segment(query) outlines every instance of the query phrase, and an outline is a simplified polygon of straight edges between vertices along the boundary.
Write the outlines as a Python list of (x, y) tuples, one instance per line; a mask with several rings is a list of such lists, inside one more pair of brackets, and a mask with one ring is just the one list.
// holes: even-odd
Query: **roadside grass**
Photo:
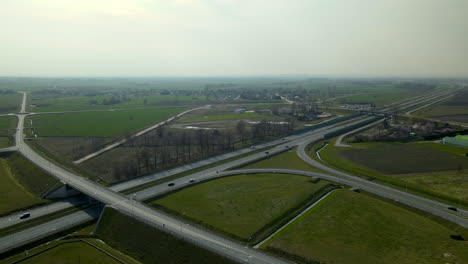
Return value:
[(18, 112), (20, 108), (22, 98), (22, 94), (18, 93), (12, 93), (10, 94), (0, 94), (0, 113), (11, 113)]
[[(157, 123), (162, 121), (174, 115), (188, 109), (181, 107), (179, 108), (149, 109), (145, 110), (118, 111), (112, 112), (88, 112), (47, 115), (43, 115), (28, 117), (33, 120), (34, 133), (40, 136), (103, 136), (101, 137), (123, 136)], [(26, 120), (27, 125), (30, 121)]]
[(309, 171), (319, 172), (324, 173), (319, 169), (311, 166), (303, 161), (297, 156), (296, 152), (297, 148), (293, 148), (293, 149), (257, 162), (248, 165), (242, 168), (283, 168), (300, 170)]
[(87, 224), (74, 232), (69, 230), (56, 240), (47, 239), (37, 246), (33, 246), (25, 247), (26, 250), (20, 251), (15, 255), (0, 261), (0, 264), (22, 263), (58, 263), (72, 264), (79, 263), (122, 263), (107, 255), (109, 254), (119, 259), (127, 264), (141, 264), (138, 261), (120, 252), (99, 240), (96, 236), (92, 234), (95, 224)]
[(455, 240), (449, 236), (456, 235), (461, 235), (466, 238), (467, 230), (460, 228), (454, 231), (453, 227), (415, 212), (409, 208), (401, 207), (395, 204), (364, 193), (358, 193), (347, 190), (340, 190), (308, 212), (304, 216), (287, 227), (262, 248), (275, 254), (292, 257), (300, 263), (383, 263), (463, 263), (468, 262), (468, 242)]
[(88, 102), (95, 99), (99, 104), (104, 100), (109, 100), (113, 97), (111, 95), (99, 96), (65, 96), (61, 95), (47, 96), (39, 96), (32, 93), (30, 103), (37, 106), (29, 106), (29, 110), (33, 112), (54, 112), (67, 111), (90, 110), (124, 109), (139, 108), (149, 108), (163, 106), (175, 106), (185, 104), (202, 104), (206, 103), (206, 97), (198, 96), (166, 95), (158, 95), (143, 97), (127, 96), (132, 99), (131, 101), (108, 105), (92, 105)]
[(286, 218), (296, 215), (298, 208), (307, 207), (311, 200), (315, 200), (321, 197), (324, 189), (330, 190), (331, 184), (326, 181), (313, 179), (309, 177), (283, 174), (260, 174), (233, 176), (212, 180), (153, 200), (150, 205), (194, 222), (200, 225), (217, 231), (239, 240), (247, 242), (259, 241), (278, 227), (278, 223), (283, 223)]
[[(468, 184), (466, 180), (468, 173), (465, 168), (458, 165), (465, 166), (467, 158), (460, 155), (464, 149), (435, 143), (361, 143), (352, 145), (359, 148), (354, 149), (335, 147), (333, 142), (337, 139), (331, 139), (329, 145), (320, 152), (322, 159), (331, 167), (372, 180), (376, 180), (399, 187), (400, 189), (407, 190), (444, 201), (467, 207), (468, 191)], [(375, 149), (379, 156), (359, 155), (369, 149)], [(320, 142), (312, 146), (310, 156), (315, 159), (315, 150), (324, 143)], [(383, 168), (372, 169), (371, 166), (378, 166), (370, 162), (374, 162)], [(347, 152), (344, 158), (342, 152)], [(409, 159), (398, 162), (404, 158)], [(386, 174), (382, 171), (392, 172)], [(428, 157), (425, 155), (433, 155)]]
[(222, 160), (206, 165), (196, 168), (180, 173), (157, 180), (146, 183), (123, 191), (124, 194), (128, 194), (140, 191), (160, 184), (164, 183), (192, 174), (212, 168), (217, 166), (237, 160), (257, 153), (262, 152), (272, 147), (268, 147), (260, 149), (254, 151), (235, 156), (227, 159)]
[(18, 182), (20, 184), (30, 191), (30, 192), (39, 197), (43, 195), (48, 191), (59, 183), (57, 179), (41, 169), (34, 164), (16, 152), (7, 156), (6, 159), (10, 167), (12, 173), (15, 178)]
[(11, 173), (9, 166), (6, 159), (0, 157), (0, 182), (1, 180), (0, 189), (0, 214), (6, 214), (10, 212), (35, 205), (46, 203), (47, 201), (39, 198), (28, 191), (22, 186), (16, 180)]
[(60, 245), (31, 258), (25, 260), (18, 263), (25, 264), (47, 264), (59, 264), (90, 263), (115, 264), (122, 263), (102, 252), (90, 245), (80, 241), (75, 241), (77, 242), (65, 243)]
[(171, 263), (175, 264), (190, 263), (236, 263), (223, 257), (174, 236), (129, 216), (121, 213), (107, 206), (96, 231), (96, 234), (107, 243), (114, 248), (125, 254), (129, 255), (141, 262), (147, 264)]

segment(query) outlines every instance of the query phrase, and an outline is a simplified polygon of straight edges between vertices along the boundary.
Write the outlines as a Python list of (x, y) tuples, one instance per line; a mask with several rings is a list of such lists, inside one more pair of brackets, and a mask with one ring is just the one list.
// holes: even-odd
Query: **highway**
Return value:
[[(18, 116), (19, 121), (16, 136), (16, 144), (19, 151), (27, 158), (64, 182), (78, 190), (121, 211), (154, 225), (186, 238), (193, 242), (223, 255), (227, 255), (242, 262), (247, 260), (251, 263), (287, 263), (286, 261), (270, 256), (208, 232), (191, 226), (160, 213), (135, 200), (131, 200), (126, 196), (74, 174), (52, 163), (33, 151), (23, 140), (24, 113)], [(220, 172), (226, 169), (242, 165), (286, 150), (299, 144), (298, 155), (309, 163), (314, 161), (305, 156), (305, 146), (312, 142), (323, 139), (324, 134), (340, 128), (335, 125), (310, 132), (304, 135), (288, 137), (288, 141), (273, 148), (266, 153), (259, 153), (209, 169), (201, 173), (184, 177), (174, 181), (177, 187), (182, 187), (187, 184), (189, 179), (203, 180), (227, 175), (235, 172)], [(334, 176), (322, 174), (316, 174), (312, 177), (320, 177), (369, 191), (391, 199), (395, 199), (425, 211), (430, 212), (455, 222), (466, 227), (466, 219), (454, 213), (437, 208), (437, 202), (402, 192), (392, 188), (363, 180), (357, 177), (349, 175), (340, 175)], [(165, 183), (137, 193), (137, 199), (145, 199), (168, 191), (173, 189)], [(31, 241), (34, 236), (23, 233), (15, 233), (16, 241)], [(299, 174), (296, 170), (262, 169), (256, 171), (271, 172), (277, 172)], [(50, 234), (50, 224), (46, 223), (43, 230)], [(24, 95), (21, 113), (25, 112), (24, 110), (26, 95)], [(238, 170), (237, 173), (254, 172), (250, 170)], [(304, 175), (311, 172), (300, 172)], [(69, 227), (71, 222), (67, 217)], [(38, 231), (36, 237), (41, 237)], [(329, 168), (319, 163), (322, 167)], [(0, 251), (7, 250), (3, 247)], [(0, 242), (6, 240), (2, 238)]]
[[(209, 249), (222, 255), (226, 255), (241, 262), (258, 263), (288, 263), (287, 261), (274, 257), (253, 249), (247, 248), (240, 244), (203, 230), (186, 224), (156, 211), (142, 203), (130, 199), (126, 196), (66, 170), (58, 166), (44, 158), (31, 149), (24, 141), (23, 137), (24, 117), (21, 113), (18, 117), (18, 127), (16, 135), (16, 145), (21, 153), (27, 158), (37, 165), (62, 181), (83, 193), (134, 217), (175, 234), (201, 246)], [(35, 230), (36, 237), (40, 237), (39, 233), (43, 235), (40, 228), (35, 227), (15, 234), (17, 241), (27, 241), (29, 237), (33, 237), (26, 231), (31, 230)], [(2, 237), (1, 242), (10, 245), (8, 248), (13, 247), (11, 240), (7, 243)], [(26, 99), (26, 95), (24, 93), (22, 109), (23, 114)], [(52, 229), (47, 229), (45, 224), (44, 227), (49, 235)], [(7, 250), (7, 248), (2, 248), (1, 251)], [(67, 221), (71, 221), (67, 217)]]
[[(332, 125), (330, 126), (315, 130), (303, 134), (288, 136), (285, 140), (279, 139), (258, 145), (253, 148), (246, 148), (202, 160), (181, 166), (168, 170), (129, 180), (109, 187), (111, 190), (119, 192), (129, 189), (174, 175), (231, 158), (256, 151), (260, 149), (271, 148), (277, 145), (282, 145), (272, 151), (268, 149), (270, 156), (276, 153), (287, 150), (286, 146), (293, 146), (288, 142), (293, 141), (299, 142), (306, 137), (328, 130), (338, 125)], [(192, 178), (196, 178), (201, 175), (211, 174), (214, 175), (217, 171), (221, 171), (258, 160), (266, 157), (265, 151), (253, 156), (242, 160), (229, 162), (225, 164), (217, 166), (213, 168), (199, 172), (189, 176)], [(48, 206), (45, 208), (38, 207), (30, 211), (31, 213), (29, 220), (42, 216), (46, 212), (52, 213), (67, 208), (67, 202), (55, 206)], [(7, 219), (17, 218), (16, 214), (13, 214), (0, 219), (0, 226), (6, 227), (15, 224)], [(138, 194), (138, 196), (151, 197), (152, 189), (144, 191), (145, 194)], [(68, 207), (73, 207), (72, 203), (68, 203)], [(359, 120), (363, 117), (359, 117), (355, 120)], [(56, 210), (51, 209), (56, 207)]]

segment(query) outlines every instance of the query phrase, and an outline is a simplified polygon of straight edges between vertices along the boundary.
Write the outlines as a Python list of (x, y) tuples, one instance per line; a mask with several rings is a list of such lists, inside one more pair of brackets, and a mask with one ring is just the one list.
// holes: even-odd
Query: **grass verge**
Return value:
[[(146, 264), (158, 263), (171, 263), (175, 264), (182, 263), (236, 263), (227, 259), (172, 235), (155, 228), (147, 224), (121, 213), (109, 207), (106, 208), (96, 232), (104, 241), (113, 247), (124, 253), (132, 256), (136, 259)], [(119, 233), (114, 231), (119, 229)]]
[(255, 244), (276, 230), (326, 193), (337, 187), (326, 181), (318, 180), (303, 176), (279, 174), (261, 174), (234, 176), (212, 180), (177, 192), (158, 197), (151, 201), (151, 205), (164, 211), (195, 223), (199, 226), (219, 232), (234, 239), (251, 244)]
[(266, 246), (266, 250), (276, 254), (284, 252), (283, 256), (293, 255), (298, 257), (294, 260), (304, 263), (436, 263), (464, 263), (468, 261), (467, 242), (453, 239), (458, 235), (466, 238), (467, 230), (455, 226), (435, 217), (429, 218), (426, 214), (414, 209), (390, 202), (365, 193), (358, 193), (347, 190), (341, 190), (324, 202), (308, 212), (300, 219), (283, 230)]

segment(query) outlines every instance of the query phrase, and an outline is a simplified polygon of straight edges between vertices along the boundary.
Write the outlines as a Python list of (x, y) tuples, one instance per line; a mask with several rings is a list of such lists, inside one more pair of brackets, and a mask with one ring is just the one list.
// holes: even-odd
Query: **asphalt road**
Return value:
[[(45, 159), (34, 151), (24, 142), (23, 137), (24, 115), (18, 115), (18, 128), (16, 136), (16, 144), (19, 150), (24, 156), (37, 165), (62, 181), (83, 193), (117, 209), (160, 228), (167, 230), (203, 247), (207, 248), (222, 255), (226, 255), (241, 262), (258, 263), (288, 263), (287, 261), (271, 256), (267, 255), (262, 252), (249, 248), (247, 248), (240, 244), (203, 230), (186, 224), (171, 217), (164, 215), (137, 201), (130, 199), (126, 196), (66, 170)], [(32, 237), (40, 238), (54, 231), (53, 229), (47, 229), (49, 225), (45, 224), (43, 229), (36, 227), (14, 234), (16, 236), (15, 241), (32, 241)], [(5, 238), (0, 239), (2, 245), (9, 244), (0, 250), (4, 251), (14, 246), (11, 240), (5, 243)], [(24, 112), (24, 104), (26, 100), (26, 96), (24, 96), (22, 109)], [(68, 216), (67, 222), (72, 221)], [(59, 227), (54, 227), (56, 231)], [(47, 234), (41, 232), (47, 232)]]
[[(127, 197), (108, 188), (99, 185), (63, 169), (50, 162), (32, 150), (23, 140), (23, 132), (24, 115), (18, 115), (19, 120), (16, 141), (19, 150), (26, 157), (67, 184), (94, 198), (142, 220), (186, 238), (194, 243), (199, 244), (223, 255), (227, 255), (240, 261), (252, 263), (286, 263), (286, 261), (267, 255), (263, 253), (236, 243), (198, 228), (193, 227), (168, 216), (164, 215), (137, 201), (131, 200)], [(320, 174), (320, 177), (352, 186), (409, 204), (420, 209), (449, 218), (455, 222), (459, 222), (461, 218), (453, 213), (441, 210), (435, 207), (433, 203), (426, 204), (424, 200), (431, 200), (408, 194), (386, 186), (366, 181), (350, 175), (346, 177), (342, 175), (334, 176)], [(289, 142), (280, 145), (269, 151), (271, 155), (285, 150), (286, 146), (290, 147), (296, 145), (300, 148), (311, 142), (322, 139), (324, 134), (340, 128), (338, 127), (328, 127), (299, 138), (294, 138)], [(197, 175), (193, 175), (178, 179), (177, 186), (181, 187), (188, 182), (189, 177), (198, 177), (197, 180), (219, 177), (221, 173), (216, 173), (216, 167)], [(217, 170), (232, 167), (261, 158), (266, 153), (260, 153), (222, 165)], [(295, 170), (267, 169), (260, 169), (256, 171), (269, 172), (275, 172), (294, 173)], [(160, 190), (162, 194), (164, 189), (158, 190), (154, 189), (150, 191), (153, 196)], [(305, 152), (298, 150), (298, 154), (302, 159)], [(142, 199), (146, 194), (141, 192), (139, 197), (137, 192), (137, 198)], [(29, 238), (23, 241), (32, 240), (33, 236), (26, 231)], [(245, 174), (249, 170), (237, 171)], [(165, 185), (160, 186), (165, 186), (166, 191), (172, 189)], [(39, 230), (35, 237), (41, 236)], [(51, 229), (44, 227), (48, 231), (50, 235)], [(319, 177), (317, 173), (314, 177)]]
[[(306, 133), (305, 134), (289, 136), (283, 140), (281, 139), (258, 145), (253, 148), (246, 148), (213, 157), (160, 172), (137, 178), (114, 185), (108, 188), (114, 191), (120, 192), (134, 187), (190, 170), (194, 169), (217, 162), (255, 151), (259, 149), (270, 148), (277, 145), (281, 145), (272, 151), (268, 150), (270, 155), (287, 150), (285, 146), (292, 146), (312, 135), (325, 131), (336, 126), (336, 124)], [(198, 178), (207, 175), (215, 175), (217, 171), (221, 171), (267, 157), (264, 151), (255, 156), (217, 166), (208, 170), (206, 170), (188, 176), (183, 179)], [(65, 202), (56, 206), (52, 205), (38, 207), (33, 210), (30, 210), (31, 216), (28, 220), (42, 216), (45, 212), (52, 213), (66, 208), (74, 206), (70, 203)], [(156, 186), (144, 191), (137, 193), (137, 200), (141, 195), (145, 199), (159, 194), (158, 189), (167, 185), (163, 183), (160, 187)], [(7, 219), (17, 219), (17, 214), (12, 214), (0, 219), (0, 225), (3, 228), (16, 224)], [(358, 121), (362, 118), (356, 118)]]

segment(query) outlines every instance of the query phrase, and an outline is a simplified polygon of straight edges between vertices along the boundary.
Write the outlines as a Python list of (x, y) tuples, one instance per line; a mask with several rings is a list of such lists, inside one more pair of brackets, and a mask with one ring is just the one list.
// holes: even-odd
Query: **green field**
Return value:
[(44, 252), (36, 256), (26, 260), (20, 262), (18, 263), (25, 264), (68, 264), (91, 263), (100, 264), (117, 264), (122, 263), (93, 247), (83, 242), (76, 241), (78, 242), (66, 243), (62, 244), (54, 248)]
[[(38, 188), (35, 185), (34, 176), (38, 176), (38, 184), (42, 184), (43, 180), (42, 174), (33, 167), (25, 160), (17, 154), (13, 154), (18, 157), (8, 156), (0, 156), (0, 215), (23, 208), (47, 202), (47, 200), (40, 199), (38, 195), (32, 190)], [(36, 175), (24, 174), (24, 172), (28, 167), (39, 173)]]
[[(74, 113), (51, 115), (41, 115), (32, 117), (34, 130), (38, 137), (45, 136), (123, 136), (160, 122), (174, 115), (187, 109), (188, 108), (167, 108), (165, 109), (133, 110), (129, 111), (101, 112), (90, 112)], [(29, 124), (28, 119), (25, 124)]]
[(415, 263), (468, 263), (468, 242), (455, 240), (449, 236), (454, 235), (467, 235), (467, 230), (454, 231), (450, 226), (436, 222), (426, 217), (412, 211), (363, 193), (357, 193), (347, 190), (340, 190), (329, 197), (296, 221), (277, 234), (269, 244), (267, 250), (275, 252), (281, 251), (293, 255), (322, 263), (341, 263), (346, 264), (357, 263), (361, 264), (388, 263), (410, 264)]
[(180, 121), (187, 122), (213, 121), (228, 120), (234, 120), (249, 119), (256, 120), (267, 117), (269, 116), (267, 115), (255, 113), (234, 113), (230, 112), (228, 113), (215, 113), (203, 115), (188, 115), (180, 118)]
[(268, 224), (283, 217), (290, 210), (308, 202), (314, 194), (330, 182), (320, 181), (316, 183), (309, 177), (280, 174), (253, 174), (228, 177), (206, 182), (172, 194), (150, 203), (154, 206), (167, 208), (204, 225), (229, 234), (240, 239), (247, 238)]
[(102, 217), (96, 233), (100, 238), (113, 247), (145, 264), (158, 264), (165, 263), (180, 264), (185, 263), (202, 264), (234, 263), (205, 249), (198, 247), (159, 230), (153, 227), (121, 213), (109, 207), (105, 211)]
[(18, 93), (12, 93), (10, 94), (0, 94), (0, 113), (11, 113), (18, 112), (21, 102), (22, 98), (22, 94)]
[(9, 135), (14, 134), (13, 128), (14, 130), (17, 124), (17, 118), (15, 117), (0, 117), (0, 136), (5, 136)]
[(462, 91), (457, 94), (453, 97), (439, 103), (429, 106), (418, 111), (412, 115), (432, 118), (444, 121), (451, 121), (463, 123), (468, 123), (468, 92)]
[(357, 95), (346, 97), (339, 99), (339, 103), (340, 102), (344, 104), (363, 103), (371, 103), (376, 105), (379, 107), (400, 101), (409, 97), (418, 95), (407, 91), (402, 92), (394, 92), (388, 93), (384, 92), (365, 94)]
[(468, 183), (466, 179), (468, 175), (468, 159), (465, 155), (468, 151), (462, 148), (434, 143), (365, 143), (353, 144), (354, 149), (334, 147), (333, 142), (320, 152), (321, 157), (331, 166), (354, 174), (376, 179), (420, 192), (454, 202), (466, 201), (468, 197)]
[(309, 165), (303, 161), (297, 156), (296, 152), (296, 148), (295, 148), (288, 151), (271, 157), (246, 166), (245, 168), (283, 168), (300, 170), (309, 171), (321, 172), (320, 170)]
[[(71, 96), (65, 97), (59, 94), (50, 96), (36, 95), (32, 94), (30, 103), (29, 110), (33, 112), (56, 112), (65, 111), (88, 110), (122, 109), (141, 108), (147, 108), (165, 106), (173, 106), (191, 104), (203, 104), (206, 97), (198, 96), (166, 95), (158, 95), (143, 97), (127, 96), (131, 99), (130, 101), (114, 104), (106, 105), (102, 105), (103, 100), (110, 100), (113, 96), (109, 95), (103, 96)], [(93, 100), (99, 104), (90, 104)]]
[(364, 149), (341, 150), (338, 155), (339, 157), (349, 161), (386, 174), (418, 173), (423, 172), (436, 172), (441, 171), (456, 170), (460, 168), (468, 168), (468, 158), (463, 156), (439, 150), (430, 146), (434, 143), (424, 144), (413, 143), (415, 144), (375, 144)]
[(0, 117), (0, 148), (7, 147), (13, 145), (14, 145), (14, 138), (10, 136), (14, 135), (15, 130), (14, 130), (17, 124), (17, 118), (15, 117)]

